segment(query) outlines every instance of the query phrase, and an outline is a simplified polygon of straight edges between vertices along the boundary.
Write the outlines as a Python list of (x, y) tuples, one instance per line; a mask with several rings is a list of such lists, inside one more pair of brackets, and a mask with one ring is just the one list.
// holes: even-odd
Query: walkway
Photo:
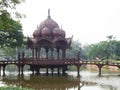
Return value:
[[(114, 62), (97, 61), (85, 61), (87, 60), (83, 61), (79, 60), (74, 58), (72, 59), (59, 60), (53, 59), (33, 59), (35, 60), (29, 59), (25, 59), (24, 57), (24, 59), (17, 61), (19, 60), (9, 61), (0, 61), (0, 74), (1, 72), (1, 68), (3, 68), (3, 74), (5, 74), (5, 67), (8, 65), (14, 64), (15, 65), (18, 67), (19, 73), (20, 75), (20, 71), (23, 75), (23, 69), (24, 65), (29, 65), (31, 69), (30, 70), (34, 72), (35, 71), (39, 73), (41, 67), (42, 68), (47, 68), (45, 69), (51, 68), (53, 74), (54, 70), (54, 68), (58, 68), (58, 69), (62, 68), (63, 69), (63, 73), (65, 73), (65, 70), (66, 72), (68, 66), (70, 66), (75, 65), (77, 68), (77, 72), (79, 76), (80, 74), (80, 68), (82, 65), (91, 64), (96, 65), (98, 67), (99, 71), (99, 75), (101, 75), (101, 68), (106, 65), (111, 66), (115, 66), (119, 68), (120, 68), (120, 63)], [(58, 72), (59, 74), (59, 69)], [(48, 71), (47, 72), (48, 74)]]

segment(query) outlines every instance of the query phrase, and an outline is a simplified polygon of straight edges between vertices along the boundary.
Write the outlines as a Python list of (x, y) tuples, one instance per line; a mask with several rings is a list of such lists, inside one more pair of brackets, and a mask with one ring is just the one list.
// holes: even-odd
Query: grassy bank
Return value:
[[(120, 69), (113, 69), (115, 68), (111, 69), (108, 67), (110, 66), (104, 65), (106, 66), (102, 67), (102, 71), (109, 72), (120, 72)], [(85, 65), (84, 65), (80, 67), (80, 70), (85, 70), (94, 71), (98, 71), (98, 68), (96, 67), (90, 69)], [(77, 67), (74, 65), (72, 66), (70, 66), (69, 70), (72, 71), (77, 71)]]
[(32, 89), (23, 88), (15, 87), (9, 86), (11, 87), (0, 87), (0, 90), (34, 90)]
[[(69, 70), (72, 71), (77, 71), (77, 67), (75, 65), (71, 65), (73, 66), (70, 66)], [(86, 66), (84, 65), (82, 65), (80, 69), (81, 70), (87, 70)]]

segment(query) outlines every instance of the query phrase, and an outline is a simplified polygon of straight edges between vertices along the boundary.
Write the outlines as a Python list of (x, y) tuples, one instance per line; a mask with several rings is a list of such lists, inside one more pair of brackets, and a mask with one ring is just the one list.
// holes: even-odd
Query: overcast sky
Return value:
[(66, 31), (66, 37), (71, 37), (73, 34), (73, 40), (79, 40), (82, 44), (86, 44), (86, 43), (90, 44), (92, 43), (96, 43), (100, 41), (106, 40), (106, 36), (112, 35), (116, 37), (116, 39), (120, 40), (120, 0), (26, 0), (24, 4), (23, 2), (19, 7), (18, 10), (22, 13), (26, 15), (26, 18), (25, 18), (21, 20), (23, 27), (23, 33), (27, 36), (32, 36), (32, 34), (37, 27), (41, 22), (47, 18), (48, 13), (48, 9), (50, 9), (51, 18), (56, 21), (59, 25), (60, 27), (62, 24), (62, 28)]

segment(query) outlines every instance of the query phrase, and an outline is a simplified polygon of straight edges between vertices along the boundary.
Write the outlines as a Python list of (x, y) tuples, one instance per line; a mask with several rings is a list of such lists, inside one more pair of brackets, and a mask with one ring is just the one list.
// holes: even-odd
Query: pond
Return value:
[(77, 72), (73, 71), (68, 71), (66, 75), (56, 75), (58, 74), (51, 75), (47, 75), (43, 73), (42, 73), (39, 75), (32, 75), (31, 72), (24, 72), (24, 76), (18, 76), (18, 74), (14, 72), (9, 73), (8, 71), (6, 74), (6, 76), (0, 76), (0, 87), (11, 87), (9, 86), (18, 87), (27, 88), (29, 90), (120, 90), (120, 73), (115, 72), (117, 73), (108, 72), (102, 73), (102, 76), (98, 76), (98, 72), (85, 71), (81, 71), (80, 74), (82, 76), (78, 77), (77, 76)]

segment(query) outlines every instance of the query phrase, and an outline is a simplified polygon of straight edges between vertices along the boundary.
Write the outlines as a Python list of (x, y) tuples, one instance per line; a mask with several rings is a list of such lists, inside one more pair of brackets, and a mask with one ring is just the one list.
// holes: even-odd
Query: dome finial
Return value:
[(50, 16), (50, 9), (48, 9), (48, 18), (52, 18)]

